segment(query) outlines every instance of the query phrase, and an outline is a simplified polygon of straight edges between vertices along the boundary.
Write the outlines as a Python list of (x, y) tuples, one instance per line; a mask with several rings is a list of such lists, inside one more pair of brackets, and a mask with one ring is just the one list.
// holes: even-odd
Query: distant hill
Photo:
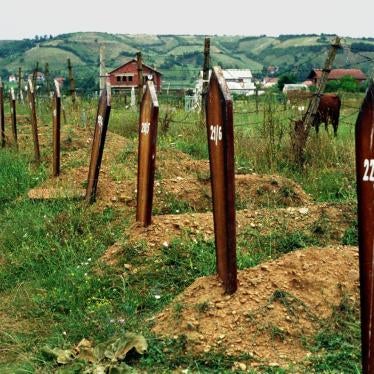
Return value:
[[(162, 72), (164, 87), (192, 87), (203, 64), (203, 53), (204, 36), (190, 35), (131, 35), (88, 32), (65, 34), (54, 37), (37, 37), (31, 40), (7, 41), (0, 41), (0, 73), (4, 80), (11, 74), (17, 74), (19, 66), (26, 73), (30, 73), (39, 62), (39, 70), (43, 71), (47, 61), (52, 76), (67, 75), (67, 58), (71, 58), (78, 88), (95, 87), (98, 81), (98, 56), (99, 44), (104, 45), (107, 71), (112, 70), (133, 57), (138, 50), (142, 51), (144, 62)], [(231, 36), (211, 36), (211, 56), (213, 65), (219, 65), (225, 68), (250, 68), (255, 76), (260, 77), (266, 75), (268, 66), (277, 66), (276, 76), (285, 73), (294, 73), (300, 81), (304, 79), (312, 67), (322, 67), (331, 36), (325, 35), (282, 35), (278, 37), (259, 36), (255, 37)], [(343, 41), (344, 47), (338, 54), (335, 61), (335, 67), (359, 67), (367, 74), (372, 71), (374, 55), (374, 38), (345, 38)]]

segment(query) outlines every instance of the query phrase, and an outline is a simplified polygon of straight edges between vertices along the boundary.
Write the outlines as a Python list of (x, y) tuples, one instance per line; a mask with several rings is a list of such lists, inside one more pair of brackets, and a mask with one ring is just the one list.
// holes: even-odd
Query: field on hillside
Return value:
[[(22, 67), (25, 77), (34, 70), (38, 61), (40, 71), (44, 71), (45, 63), (49, 63), (49, 72), (51, 77), (62, 76), (67, 77), (67, 58), (71, 59), (75, 76), (78, 82), (77, 87), (83, 86), (82, 80), (90, 79), (89, 89), (93, 90), (97, 87), (99, 72), (99, 47), (104, 46), (105, 65), (108, 72), (114, 69), (135, 57), (137, 51), (142, 51), (143, 62), (163, 73), (163, 82), (165, 89), (169, 85), (173, 88), (193, 88), (203, 64), (204, 35), (134, 35), (85, 32), (79, 33), (63, 34), (52, 37), (38, 37), (32, 40), (0, 41), (1, 77), (5, 79), (12, 74), (18, 74), (18, 68)], [(322, 68), (332, 35), (282, 35), (278, 37), (258, 36), (211, 36), (211, 65), (219, 65), (223, 68), (239, 68), (250, 69), (257, 80), (268, 74), (267, 70), (268, 66), (276, 66), (278, 70), (277, 75), (294, 74), (298, 81), (305, 81), (312, 68)], [(372, 72), (372, 65), (374, 40), (370, 38), (357, 38), (343, 37), (343, 48), (339, 50), (335, 60), (334, 68), (359, 68), (369, 76)]]
[[(138, 112), (126, 107), (122, 96), (114, 96), (96, 203), (88, 207), (80, 198), (86, 187), (97, 99), (80, 98), (74, 107), (68, 96), (63, 98), (61, 177), (51, 178), (52, 136), (50, 99), (39, 97), (37, 105), (42, 162), (38, 168), (32, 161), (33, 153), (29, 111), (26, 105), (18, 105), (19, 151), (12, 146), (9, 106), (6, 102), (6, 124), (7, 146), (0, 150), (0, 360), (0, 373), (78, 373), (127, 372), (132, 368), (138, 372), (213, 373), (235, 372), (266, 373), (360, 373), (360, 348), (357, 235), (354, 149), (354, 127), (363, 94), (343, 94), (341, 117), (337, 138), (321, 126), (319, 137), (312, 131), (307, 147), (305, 167), (295, 166), (290, 139), (290, 121), (302, 115), (278, 95), (262, 95), (257, 105), (254, 98), (234, 99), (234, 112), (237, 231), (239, 290), (234, 296), (225, 296), (215, 275), (215, 252), (206, 128), (198, 112), (184, 112), (184, 103), (176, 98), (161, 95), (156, 163), (156, 175), (152, 225), (145, 229), (135, 222), (138, 133)], [(125, 356), (126, 365), (117, 359)]]

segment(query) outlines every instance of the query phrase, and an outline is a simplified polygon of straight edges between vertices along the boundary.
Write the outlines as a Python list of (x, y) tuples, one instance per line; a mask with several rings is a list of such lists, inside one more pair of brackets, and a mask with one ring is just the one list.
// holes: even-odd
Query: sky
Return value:
[(15, 39), (32, 38), (36, 35), (54, 35), (82, 31), (95, 31), (126, 34), (185, 34), (224, 35), (267, 35), (276, 36), (280, 34), (325, 33), (356, 37), (374, 37), (374, 0), (339, 1), (335, 0), (258, 0), (254, 1), (236, 0), (187, 0), (183, 1), (149, 0), (136, 1), (114, 0), (7, 0), (1, 2), (0, 39)]

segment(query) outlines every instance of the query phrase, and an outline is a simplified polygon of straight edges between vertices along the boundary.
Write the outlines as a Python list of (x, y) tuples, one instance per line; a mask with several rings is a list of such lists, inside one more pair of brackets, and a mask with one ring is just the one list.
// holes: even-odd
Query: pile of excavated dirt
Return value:
[[(249, 175), (236, 175), (235, 179), (236, 185), (236, 204), (238, 209), (269, 207), (303, 206), (311, 202), (310, 196), (306, 194), (298, 184), (284, 177), (273, 175), (263, 175), (251, 174)], [(163, 179), (155, 182), (153, 208), (159, 214), (165, 214), (169, 213), (173, 202), (183, 203), (195, 212), (205, 212), (212, 209), (212, 199), (209, 175), (207, 179), (186, 178), (178, 177), (170, 179)], [(123, 182), (122, 189), (123, 193), (118, 197), (129, 206), (136, 206), (136, 181)]]
[(163, 311), (155, 317), (153, 331), (160, 336), (175, 338), (184, 335), (187, 339), (186, 351), (199, 352), (220, 351), (228, 355), (249, 354), (254, 358), (246, 364), (254, 366), (264, 363), (270, 363), (274, 366), (299, 362), (309, 354), (301, 340), (312, 336), (320, 326), (322, 320), (331, 316), (333, 309), (341, 303), (343, 297), (349, 297), (353, 303), (358, 301), (358, 252), (356, 247), (337, 246), (324, 248), (312, 248), (300, 250), (287, 254), (277, 260), (238, 272), (239, 288), (233, 296), (224, 296), (222, 286), (216, 276), (203, 277), (198, 279), (181, 294)]
[[(237, 226), (237, 234), (245, 236), (249, 229), (257, 230), (262, 236), (271, 233), (275, 227), (279, 229), (283, 228), (285, 232), (289, 232), (301, 230), (309, 231), (313, 235), (324, 235), (328, 234), (329, 243), (341, 243), (341, 240), (346, 230), (351, 224), (355, 213), (354, 206), (341, 204), (330, 204), (324, 203), (299, 207), (293, 207), (273, 209), (259, 209), (255, 210), (249, 209), (241, 210), (236, 212)], [(135, 223), (129, 230), (128, 235), (131, 241), (143, 241), (150, 247), (157, 247), (162, 245), (165, 241), (169, 242), (178, 237), (185, 235), (192, 239), (202, 236), (205, 240), (214, 238), (213, 215), (210, 211), (209, 213), (195, 213), (154, 216), (151, 225), (145, 228)]]

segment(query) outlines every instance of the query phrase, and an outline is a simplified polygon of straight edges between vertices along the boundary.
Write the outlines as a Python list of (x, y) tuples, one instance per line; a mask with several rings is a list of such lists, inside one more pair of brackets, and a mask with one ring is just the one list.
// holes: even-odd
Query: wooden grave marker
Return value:
[(52, 172), (54, 177), (60, 176), (60, 141), (61, 137), (60, 133), (61, 129), (61, 98), (59, 82), (56, 80), (53, 81), (55, 86), (54, 90), (53, 103), (53, 159)]
[(206, 109), (206, 118), (210, 166), (212, 195), (213, 199), (213, 211), (215, 238), (216, 254), (216, 261), (217, 273), (223, 283), (226, 293), (231, 294), (237, 290), (236, 236), (235, 205), (235, 180), (234, 157), (233, 118), (233, 106), (231, 97), (221, 69), (218, 67), (214, 67), (210, 79), (205, 103)]
[(96, 197), (98, 181), (105, 141), (109, 120), (111, 107), (111, 88), (108, 81), (100, 96), (96, 120), (94, 135), (92, 145), (91, 156), (88, 177), (88, 181), (85, 199), (87, 203), (92, 203), (95, 201)]
[(0, 122), (1, 142), (1, 147), (5, 147), (5, 142), (6, 144), (5, 137), (5, 123), (4, 104), (4, 89), (2, 81), (0, 79)]
[(14, 143), (16, 148), (18, 149), (18, 145), (17, 128), (16, 106), (16, 97), (15, 92), (13, 86), (10, 90), (10, 107), (11, 115), (12, 131)]
[(36, 163), (36, 164), (40, 164), (40, 152), (39, 141), (38, 132), (37, 119), (35, 103), (35, 96), (33, 84), (31, 79), (28, 79), (28, 98), (29, 104), (31, 111), (31, 118), (32, 132), (34, 147), (34, 159)]
[(158, 119), (159, 107), (156, 93), (153, 81), (148, 81), (146, 87), (145, 93), (143, 95), (140, 108), (139, 127), (138, 163), (137, 186), (137, 203), (136, 220), (142, 223), (145, 227), (151, 224), (153, 196), (156, 152), (157, 134)]
[(360, 271), (361, 320), (362, 362), (362, 372), (365, 374), (374, 373), (374, 83), (372, 81), (368, 89), (359, 114), (356, 124), (356, 167), (358, 210), (359, 263)]

